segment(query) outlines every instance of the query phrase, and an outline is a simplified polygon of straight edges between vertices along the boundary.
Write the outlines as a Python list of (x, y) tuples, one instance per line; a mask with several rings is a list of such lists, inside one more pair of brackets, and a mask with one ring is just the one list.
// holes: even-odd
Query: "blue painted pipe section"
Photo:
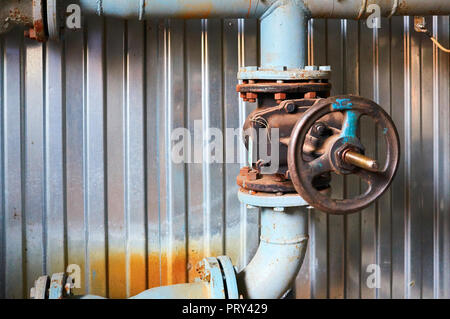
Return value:
[(275, 3), (261, 18), (261, 45), (260, 49), (261, 61), (261, 67), (266, 68), (286, 67), (289, 68), (302, 68), (306, 65), (307, 59), (307, 27), (308, 19), (307, 12), (302, 1), (292, 0), (283, 0)]
[(211, 18), (215, 17), (226, 18), (252, 18), (261, 16), (264, 12), (276, 0), (176, 0), (80, 0), (83, 11), (87, 13), (126, 18), (126, 19), (156, 17), (188, 18)]
[(207, 299), (211, 298), (211, 291), (209, 283), (203, 282), (193, 282), (195, 283), (183, 284), (179, 284), (175, 285), (158, 287), (151, 289), (145, 291), (129, 299)]
[(283, 297), (291, 288), (303, 262), (307, 246), (308, 238), (308, 215), (306, 207), (292, 207), (283, 209), (261, 208), (261, 240), (260, 245), (254, 257), (244, 270), (239, 273), (237, 277), (238, 285), (240, 293), (246, 298), (253, 299), (275, 299)]

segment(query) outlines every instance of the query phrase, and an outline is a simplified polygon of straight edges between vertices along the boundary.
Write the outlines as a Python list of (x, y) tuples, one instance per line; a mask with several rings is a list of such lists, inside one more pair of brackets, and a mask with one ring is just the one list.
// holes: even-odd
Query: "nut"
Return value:
[(284, 110), (288, 113), (294, 113), (292, 112), (296, 111), (296, 105), (292, 102), (287, 103), (284, 107)]

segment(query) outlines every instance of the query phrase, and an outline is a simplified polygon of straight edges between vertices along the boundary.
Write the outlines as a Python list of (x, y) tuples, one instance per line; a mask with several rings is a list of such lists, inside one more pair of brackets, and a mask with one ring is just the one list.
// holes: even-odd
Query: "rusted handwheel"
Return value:
[[(397, 170), (400, 156), (400, 145), (397, 130), (391, 118), (381, 107), (374, 102), (364, 98), (355, 96), (340, 96), (322, 100), (310, 108), (297, 123), (292, 132), (288, 150), (288, 163), (290, 175), (296, 190), (310, 205), (324, 212), (332, 214), (346, 214), (356, 212), (368, 206), (384, 193), (390, 185)], [(348, 199), (334, 199), (322, 194), (313, 187), (313, 178), (332, 172), (342, 175), (356, 174), (369, 185), (366, 192), (354, 198)], [(332, 134), (324, 144), (318, 157), (311, 161), (305, 161), (303, 151), (306, 136), (315, 123), (325, 115), (334, 112), (341, 112), (344, 118), (341, 130)], [(376, 123), (381, 130), (386, 142), (386, 150), (387, 158), (383, 168), (378, 169), (377, 162), (364, 156), (364, 148), (357, 136), (357, 130), (361, 116), (367, 116)]]

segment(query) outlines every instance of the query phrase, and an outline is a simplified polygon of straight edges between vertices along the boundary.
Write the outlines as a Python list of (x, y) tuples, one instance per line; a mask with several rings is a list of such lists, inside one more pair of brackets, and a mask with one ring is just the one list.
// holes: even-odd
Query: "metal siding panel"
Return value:
[[(421, 201), (420, 220), (419, 222), (422, 228), (421, 233), (421, 282), (421, 298), (433, 298), (434, 290), (434, 284), (433, 280), (434, 276), (433, 258), (434, 250), (433, 236), (434, 228), (433, 200), (434, 196), (433, 181), (433, 177), (434, 161), (428, 160), (429, 154), (433, 154), (433, 125), (433, 90), (434, 56), (435, 52), (433, 43), (423, 36), (421, 42), (421, 109), (420, 113), (421, 117), (421, 160), (419, 160), (421, 167), (419, 171), (422, 189), (421, 194), (423, 200)], [(427, 17), (427, 24), (433, 26), (433, 17)]]
[[(435, 273), (434, 289), (436, 298), (450, 298), (450, 187), (450, 92), (450, 60), (447, 53), (442, 52), (436, 52), (436, 88), (434, 108), (435, 115), (434, 146), (434, 155), (436, 164), (434, 173), (435, 201), (434, 205), (435, 211), (435, 226), (434, 230), (435, 246), (435, 255), (434, 259)], [(450, 28), (449, 17), (439, 17), (435, 31), (443, 45), (450, 46)]]
[(160, 200), (159, 195), (160, 191), (159, 158), (159, 146), (157, 142), (159, 139), (159, 130), (160, 122), (158, 110), (159, 97), (158, 92), (159, 74), (158, 67), (158, 56), (161, 49), (159, 45), (158, 38), (159, 28), (160, 24), (156, 20), (146, 21), (146, 56), (145, 54), (146, 64), (145, 73), (147, 74), (146, 81), (145, 95), (146, 99), (146, 141), (145, 145), (147, 154), (146, 167), (147, 167), (146, 178), (148, 187), (146, 196), (148, 205), (147, 208), (147, 251), (148, 257), (147, 261), (148, 267), (147, 275), (149, 288), (159, 286), (161, 282), (161, 260), (160, 256), (161, 246), (160, 238), (161, 238), (160, 218), (159, 214), (160, 206)]
[[(178, 164), (170, 162), (173, 128), (185, 127), (194, 135), (194, 120), (201, 120), (200, 137), (211, 128), (239, 128), (256, 105), (240, 101), (235, 91), (237, 67), (258, 65), (258, 25), (256, 20), (150, 20), (143, 23), (96, 19), (88, 20), (85, 32), (67, 32), (63, 44), (50, 43), (45, 46), (22, 40), (19, 31), (2, 37), (2, 101), (0, 142), (2, 175), (0, 200), (2, 204), (0, 270), (2, 278), (0, 297), (26, 297), (31, 284), (41, 272), (62, 272), (67, 264), (79, 264), (82, 269), (82, 287), (77, 293), (87, 292), (113, 297), (131, 296), (148, 287), (194, 280), (196, 263), (205, 256), (227, 253), (241, 270), (254, 256), (259, 240), (259, 213), (238, 203), (235, 179), (241, 164)], [(359, 94), (376, 100), (393, 118), (400, 134), (402, 150), (401, 165), (391, 188), (373, 207), (347, 217), (331, 216), (310, 210), (310, 247), (296, 282), (295, 297), (300, 298), (449, 298), (450, 234), (450, 162), (449, 59), (426, 39), (412, 30), (412, 18), (395, 17), (390, 21), (383, 19), (381, 30), (370, 30), (361, 22), (338, 20), (310, 22), (310, 64), (333, 66), (333, 94)], [(361, 133), (369, 154), (383, 155), (380, 133), (370, 123), (362, 128)], [(360, 191), (359, 179), (347, 177), (333, 182), (335, 196), (352, 195)], [(449, 45), (449, 17), (426, 18), (444, 45)], [(381, 289), (368, 289), (366, 267), (373, 262), (381, 266)], [(242, 164), (247, 155), (242, 145), (234, 152)], [(224, 154), (231, 153), (224, 143)]]
[(126, 73), (127, 66), (126, 29), (124, 21), (116, 19), (106, 19), (105, 39), (106, 89), (106, 163), (107, 180), (106, 184), (108, 225), (108, 274), (115, 274), (108, 277), (108, 296), (112, 298), (127, 298), (127, 272), (126, 268), (127, 248), (127, 212), (125, 206), (126, 187), (125, 182), (126, 175), (125, 168), (126, 155), (125, 142), (125, 133), (127, 100)]
[(160, 56), (160, 64), (163, 68), (160, 81), (163, 87), (158, 89), (164, 94), (158, 106), (160, 114), (160, 123), (166, 123), (160, 130), (159, 135), (160, 153), (161, 195), (160, 193), (161, 207), (160, 213), (162, 252), (162, 285), (185, 282), (187, 277), (186, 248), (186, 234), (185, 173), (184, 164), (176, 164), (171, 161), (171, 138), (170, 134), (174, 128), (184, 127), (184, 75), (183, 71), (184, 49), (182, 38), (184, 30), (184, 22), (179, 20), (167, 20), (164, 29), (160, 30), (159, 39), (164, 44), (164, 50)]
[(391, 222), (392, 232), (392, 280), (391, 285), (392, 293), (391, 298), (404, 298), (405, 294), (405, 249), (406, 245), (405, 240), (405, 222), (406, 214), (404, 209), (406, 201), (406, 166), (407, 150), (406, 138), (407, 124), (405, 121), (405, 113), (408, 108), (404, 93), (407, 87), (406, 76), (406, 39), (404, 32), (404, 17), (393, 17), (391, 24), (392, 31), (391, 42), (391, 71), (390, 75), (391, 81), (392, 111), (391, 116), (397, 128), (399, 134), (401, 147), (401, 156), (399, 166), (396, 177), (393, 181), (391, 188), (392, 198), (392, 218)]
[(23, 172), (24, 174), (24, 197), (25, 225), (26, 265), (25, 286), (28, 291), (34, 283), (32, 278), (36, 278), (41, 274), (46, 271), (45, 267), (46, 251), (45, 247), (46, 243), (46, 233), (44, 226), (46, 217), (44, 213), (45, 209), (44, 204), (44, 126), (44, 90), (43, 75), (44, 71), (43, 58), (43, 44), (37, 44), (31, 40), (25, 40), (25, 115), (24, 158)]
[[(360, 85), (359, 83), (361, 96), (377, 101), (378, 100), (377, 89), (377, 75), (376, 71), (377, 65), (377, 30), (368, 28), (361, 24), (360, 35), (360, 70)], [(366, 281), (368, 276), (367, 267), (372, 264), (377, 264), (376, 255), (376, 204), (374, 204), (361, 211), (361, 298), (376, 298), (376, 292), (367, 286)], [(365, 146), (366, 155), (374, 158), (375, 154), (376, 143), (374, 134), (375, 132), (375, 125), (372, 120), (365, 117), (360, 118), (360, 137), (361, 143)]]
[(421, 235), (423, 230), (420, 215), (423, 208), (423, 199), (422, 194), (423, 190), (421, 176), (421, 162), (422, 158), (421, 141), (421, 55), (420, 43), (421, 35), (414, 32), (413, 20), (409, 19), (407, 27), (409, 42), (408, 48), (409, 62), (409, 73), (408, 77), (409, 87), (408, 95), (410, 106), (408, 119), (410, 126), (407, 133), (410, 144), (409, 156), (406, 158), (408, 170), (408, 202), (406, 207), (407, 211), (407, 248), (406, 253), (408, 257), (407, 261), (408, 277), (406, 284), (406, 298), (419, 298), (421, 295), (422, 277), (421, 260), (422, 256), (421, 247)]
[(66, 189), (64, 184), (65, 178), (64, 167), (65, 169), (65, 161), (64, 142), (65, 136), (64, 131), (65, 127), (64, 90), (65, 88), (63, 79), (64, 73), (64, 66), (63, 62), (64, 54), (62, 43), (49, 42), (46, 47), (45, 66), (45, 121), (44, 125), (45, 147), (45, 195), (46, 220), (45, 229), (47, 258), (45, 271), (48, 273), (55, 273), (65, 269), (67, 253), (65, 224), (66, 220)]
[(3, 90), (4, 104), (4, 174), (5, 196), (4, 200), (5, 218), (5, 280), (6, 298), (23, 298), (28, 295), (24, 288), (26, 279), (25, 258), (24, 224), (25, 216), (24, 207), (23, 178), (22, 165), (24, 156), (22, 146), (24, 136), (23, 127), (24, 123), (23, 94), (23, 42), (20, 33), (14, 32), (5, 36), (4, 64), (3, 72), (4, 82)]
[(105, 152), (104, 147), (105, 119), (104, 61), (104, 43), (103, 20), (96, 19), (88, 22), (87, 29), (86, 76), (86, 81), (84, 111), (84, 160), (85, 190), (84, 194), (86, 223), (87, 249), (87, 269), (86, 273), (88, 283), (87, 288), (90, 294), (106, 295), (107, 291), (106, 247), (105, 224), (106, 219), (105, 180)]
[(87, 293), (86, 268), (86, 253), (87, 239), (85, 230), (84, 179), (84, 174), (83, 149), (84, 145), (83, 136), (83, 122), (85, 59), (86, 46), (85, 45), (83, 32), (67, 32), (65, 36), (65, 79), (65, 108), (66, 112), (65, 125), (65, 147), (66, 161), (65, 170), (66, 178), (65, 182), (66, 190), (66, 212), (67, 246), (68, 264), (75, 264), (79, 266), (81, 271), (81, 287), (74, 290), (74, 293), (79, 294)]
[(5, 178), (4, 163), (4, 159), (3, 157), (5, 153), (4, 146), (4, 137), (5, 131), (4, 112), (5, 108), (4, 101), (4, 81), (3, 77), (4, 71), (4, 42), (3, 38), (0, 38), (0, 124), (1, 122), (0, 131), (0, 208), (1, 206), (0, 215), (0, 298), (5, 298), (6, 293), (5, 290), (5, 282), (6, 278), (5, 269), (5, 223), (5, 200), (5, 187), (4, 182)]
[(146, 185), (145, 178), (145, 161), (146, 157), (145, 146), (145, 98), (144, 93), (145, 75), (144, 71), (145, 63), (144, 57), (145, 49), (144, 34), (145, 30), (143, 24), (135, 22), (128, 22), (128, 52), (127, 61), (128, 68), (127, 75), (128, 77), (126, 125), (126, 147), (127, 157), (126, 161), (127, 195), (127, 223), (128, 227), (127, 250), (127, 295), (132, 296), (141, 292), (147, 288), (146, 277), (146, 208), (147, 204), (145, 200)]
[(202, 151), (203, 147), (195, 147), (195, 145), (201, 145), (203, 132), (202, 115), (202, 20), (188, 20), (185, 25), (186, 51), (186, 117), (186, 127), (191, 137), (186, 146), (193, 150), (188, 154), (190, 159), (194, 162), (186, 166), (187, 174), (187, 186), (188, 236), (188, 277), (189, 281), (193, 281), (197, 277), (196, 267), (198, 262), (205, 257), (206, 238), (205, 229), (207, 228), (204, 213), (203, 199), (206, 194), (203, 191), (205, 182), (203, 175), (203, 168), (201, 161), (203, 156)]
[[(392, 233), (391, 222), (392, 218), (391, 189), (389, 189), (383, 196), (378, 199), (377, 204), (376, 220), (377, 226), (377, 262), (380, 268), (380, 286), (377, 290), (377, 298), (391, 298), (391, 284), (392, 262), (391, 258), (392, 254), (391, 243)], [(391, 67), (390, 49), (391, 21), (383, 18), (381, 21), (381, 28), (377, 30), (378, 36), (378, 48), (377, 53), (378, 57), (377, 80), (378, 103), (388, 114), (392, 114), (390, 79)], [(386, 144), (381, 130), (377, 127), (376, 138), (377, 143), (376, 147), (377, 159), (384, 164), (384, 160), (386, 156)]]
[(223, 131), (223, 88), (222, 75), (223, 71), (222, 54), (222, 21), (218, 19), (202, 20), (203, 33), (202, 36), (202, 45), (203, 49), (202, 56), (202, 94), (203, 98), (202, 103), (203, 139), (203, 172), (204, 182), (203, 186), (204, 198), (204, 211), (206, 226), (204, 239), (206, 244), (205, 254), (208, 256), (219, 256), (223, 254), (224, 250), (223, 234), (224, 220), (224, 197), (223, 182), (224, 178), (223, 169), (223, 159), (218, 156), (218, 152), (223, 154), (223, 140), (220, 139), (220, 135)]
[[(239, 250), (240, 226), (240, 204), (237, 198), (238, 187), (236, 181), (236, 173), (240, 168), (239, 148), (233, 145), (240, 145), (242, 142), (239, 136), (235, 137), (230, 135), (225, 135), (224, 154), (225, 158), (230, 159), (234, 162), (223, 166), (224, 170), (224, 198), (225, 212), (224, 243), (225, 249), (224, 253), (232, 259), (233, 264), (237, 264), (239, 260)], [(224, 129), (231, 129), (240, 132), (241, 126), (240, 118), (235, 114), (239, 112), (239, 96), (235, 89), (236, 81), (236, 75), (239, 69), (238, 60), (238, 50), (239, 20), (235, 19), (225, 19), (223, 25), (223, 105)]]

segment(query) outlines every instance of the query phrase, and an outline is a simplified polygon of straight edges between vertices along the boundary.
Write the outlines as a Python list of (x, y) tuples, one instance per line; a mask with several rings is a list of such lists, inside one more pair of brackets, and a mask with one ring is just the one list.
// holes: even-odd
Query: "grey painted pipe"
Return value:
[(216, 17), (231, 18), (251, 18), (261, 16), (264, 11), (268, 9), (272, 2), (277, 0), (172, 0), (79, 0), (81, 6), (84, 13), (120, 17), (129, 19), (134, 18), (144, 19), (150, 17), (198, 18), (212, 18)]
[(287, 2), (293, 2), (297, 4), (303, 2), (310, 18), (339, 18), (360, 19), (365, 18), (371, 14), (370, 5), (375, 4), (379, 6), (381, 15), (387, 17), (398, 15), (450, 15), (450, 0), (444, 0), (226, 0), (105, 0), (79, 0), (84, 12), (87, 13), (126, 18), (170, 17), (185, 18), (211, 18), (215, 17), (228, 18), (259, 18), (274, 6)]
[(261, 43), (260, 47), (261, 65), (267, 68), (283, 66), (290, 68), (303, 68), (307, 62), (307, 26), (308, 20), (306, 14), (305, 8), (300, 1), (279, 1), (261, 17)]
[(385, 17), (400, 16), (409, 16), (446, 15), (450, 14), (450, 0), (302, 0), (313, 18), (336, 18), (359, 19), (367, 18), (373, 11), (370, 6), (374, 4), (379, 5), (381, 16)]
[(275, 299), (283, 297), (291, 288), (303, 262), (307, 246), (308, 238), (308, 215), (306, 207), (289, 207), (282, 212), (269, 208), (261, 208), (261, 239), (259, 247), (255, 255), (249, 264), (239, 273), (237, 278), (239, 291), (246, 299)]

